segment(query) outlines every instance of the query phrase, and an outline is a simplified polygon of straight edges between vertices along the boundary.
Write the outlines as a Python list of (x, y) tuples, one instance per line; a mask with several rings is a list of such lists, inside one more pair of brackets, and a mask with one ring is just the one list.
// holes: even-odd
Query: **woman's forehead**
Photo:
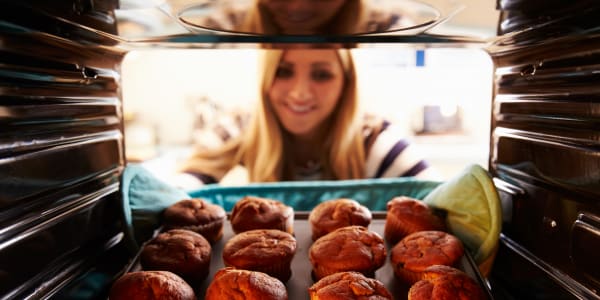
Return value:
[(337, 51), (334, 49), (289, 49), (284, 52), (282, 59), (283, 61), (292, 62), (298, 62), (315, 63), (319, 62), (328, 63), (338, 63)]

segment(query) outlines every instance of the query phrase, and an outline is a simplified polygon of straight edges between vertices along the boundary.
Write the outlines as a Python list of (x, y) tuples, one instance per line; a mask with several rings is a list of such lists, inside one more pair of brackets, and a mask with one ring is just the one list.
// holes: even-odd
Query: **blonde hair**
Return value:
[[(294, 180), (293, 159), (285, 155), (291, 151), (286, 148), (288, 136), (281, 125), (268, 100), (268, 92), (272, 84), (280, 61), (285, 50), (272, 49), (263, 51), (263, 67), (261, 76), (260, 99), (249, 125), (241, 136), (228, 142), (223, 148), (215, 151), (204, 151), (196, 153), (190, 160), (184, 170), (190, 172), (197, 172), (209, 175), (219, 179), (228, 171), (238, 164), (242, 164), (247, 168), (250, 181), (255, 182), (266, 182), (288, 180)], [(359, 124), (356, 73), (349, 49), (337, 49), (337, 55), (344, 71), (345, 82), (341, 96), (336, 107), (326, 123), (330, 128), (326, 131), (332, 133), (322, 143), (323, 156), (320, 161), (323, 168), (322, 179), (356, 179), (364, 177), (365, 169), (365, 152), (361, 124)]]
[[(316, 34), (330, 34), (334, 35), (345, 34), (353, 34), (357, 32), (357, 28), (363, 24), (363, 20), (367, 18), (367, 11), (362, 0), (346, 0), (346, 3), (340, 8), (338, 12), (328, 23), (323, 25)], [(248, 10), (241, 27), (240, 31), (265, 34), (281, 34), (280, 30), (273, 20), (267, 8), (261, 2), (261, 0), (255, 0), (253, 6)]]

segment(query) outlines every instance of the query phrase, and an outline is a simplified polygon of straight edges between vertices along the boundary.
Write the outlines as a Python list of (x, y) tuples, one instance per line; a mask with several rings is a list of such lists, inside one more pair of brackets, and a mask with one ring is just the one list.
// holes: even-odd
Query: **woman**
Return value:
[(391, 12), (381, 9), (377, 9), (367, 5), (367, 0), (253, 0), (253, 5), (249, 7), (237, 6), (226, 7), (220, 11), (212, 14), (206, 19), (198, 22), (202, 26), (212, 29), (249, 33), (254, 33), (272, 35), (276, 34), (295, 35), (312, 35), (316, 34), (335, 35), (351, 34), (386, 31), (393, 28), (415, 25), (407, 22), (407, 18), (402, 18), (397, 8)]
[(285, 50), (264, 50), (264, 66), (262, 71), (260, 100), (252, 119), (242, 135), (228, 141), (221, 149), (214, 151), (198, 151), (186, 164), (184, 171), (205, 183), (219, 182), (227, 172), (239, 164), (246, 168), (250, 182), (263, 182), (297, 180), (335, 180), (403, 176), (431, 176), (426, 162), (420, 158), (406, 140), (398, 139), (393, 126), (376, 118), (363, 118), (359, 113), (356, 86), (356, 72), (348, 49), (289, 49)]
[(330, 0), (326, 1), (304, 0), (256, 0), (254, 5), (249, 11), (241, 27), (242, 31), (269, 34), (284, 34), (299, 35), (322, 34), (333, 34), (354, 33), (358, 22), (357, 21), (362, 19), (364, 11), (362, 1), (356, 0)]

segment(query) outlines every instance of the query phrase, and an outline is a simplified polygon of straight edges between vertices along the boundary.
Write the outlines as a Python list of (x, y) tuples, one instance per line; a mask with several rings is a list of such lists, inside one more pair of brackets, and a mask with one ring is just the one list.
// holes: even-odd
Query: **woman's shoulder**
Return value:
[(218, 112), (213, 116), (211, 117), (212, 121), (201, 128), (197, 129), (194, 134), (194, 140), (195, 144), (198, 149), (218, 149), (228, 142), (239, 138), (247, 128), (251, 114), (245, 110), (239, 109), (234, 109), (232, 110), (226, 110)]
[(415, 176), (426, 170), (429, 166), (420, 153), (404, 134), (404, 129), (400, 126), (396, 126), (382, 117), (367, 115), (364, 119), (363, 131), (365, 135), (366, 163), (366, 175), (370, 178), (409, 176)]
[(361, 123), (363, 135), (366, 140), (372, 139), (376, 137), (390, 125), (391, 123), (387, 120), (377, 115), (369, 113), (365, 113), (362, 117)]

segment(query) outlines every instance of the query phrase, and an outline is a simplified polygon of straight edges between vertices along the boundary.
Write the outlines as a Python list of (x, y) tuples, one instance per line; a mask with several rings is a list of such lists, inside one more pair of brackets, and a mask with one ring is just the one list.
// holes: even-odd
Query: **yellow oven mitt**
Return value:
[(499, 197), (498, 193), (488, 172), (478, 165), (471, 165), (458, 175), (438, 186), (422, 200), (430, 206), (447, 210), (447, 223), (451, 232), (461, 239), (478, 265), (483, 276), (488, 276), (498, 245), (502, 221), (502, 215)]

